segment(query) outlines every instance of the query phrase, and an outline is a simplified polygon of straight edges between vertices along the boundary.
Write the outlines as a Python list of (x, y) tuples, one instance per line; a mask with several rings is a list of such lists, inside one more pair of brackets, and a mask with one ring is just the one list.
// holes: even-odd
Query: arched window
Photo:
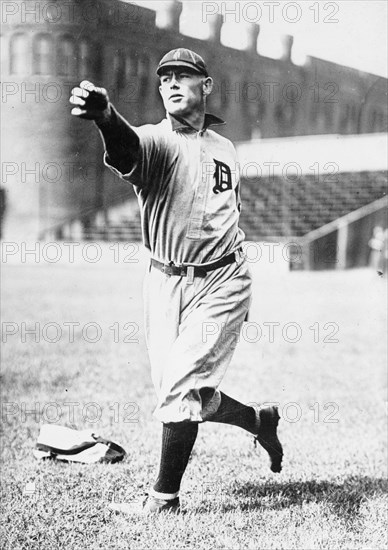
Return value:
[(52, 39), (49, 34), (38, 34), (33, 41), (33, 73), (40, 75), (46, 75), (53, 74), (53, 48)]
[[(311, 132), (316, 134), (320, 134), (325, 132), (326, 124), (326, 118), (324, 104), (320, 103), (314, 101), (311, 105), (310, 112), (310, 126)], [(295, 109), (295, 116), (296, 114), (296, 104), (294, 103), (293, 105)]]
[(148, 77), (149, 73), (149, 61), (148, 57), (144, 56), (141, 56), (138, 62), (138, 71), (139, 77)]
[(372, 132), (376, 132), (384, 130), (384, 116), (380, 109), (376, 108), (373, 108), (373, 110), (369, 112), (369, 131)]
[(230, 89), (230, 82), (228, 78), (226, 76), (221, 82), (220, 92), (221, 94), (221, 108), (225, 110), (228, 106), (230, 101), (231, 94)]
[(149, 77), (149, 60), (146, 56), (142, 56), (139, 60), (138, 65), (139, 87), (139, 93), (141, 97), (147, 93)]
[(82, 39), (79, 44), (79, 54), (78, 75), (80, 79), (88, 79), (92, 78), (93, 69), (92, 48), (90, 43), (87, 39)]
[(355, 133), (357, 130), (358, 115), (359, 111), (355, 103), (352, 103), (350, 107), (349, 118), (349, 126), (348, 131), (352, 132), (350, 133)]
[(113, 60), (114, 88), (120, 90), (125, 88), (126, 82), (126, 60), (122, 50), (116, 50)]
[(295, 102), (291, 103), (290, 102), (286, 102), (283, 106), (283, 118), (285, 123), (290, 127), (291, 127), (295, 124), (297, 111), (297, 106)]
[(283, 122), (285, 117), (284, 116), (284, 109), (282, 104), (280, 103), (279, 103), (275, 106), (274, 113), (274, 117), (278, 124), (281, 125)]
[(336, 103), (325, 103), (324, 106), (325, 126), (325, 130), (328, 132), (334, 133), (334, 111), (336, 107)]
[(141, 84), (140, 80), (138, 77), (138, 59), (132, 54), (127, 54), (123, 60), (124, 68), (123, 66), (125, 86), (126, 101), (132, 101), (137, 102), (140, 95), (139, 89)]
[(126, 81), (129, 82), (133, 81), (134, 78), (137, 77), (138, 71), (138, 61), (136, 57), (132, 54), (130, 54), (126, 56), (125, 63), (125, 71)]
[(28, 41), (26, 35), (21, 33), (17, 33), (11, 37), (10, 42), (9, 48), (10, 56), (10, 74), (19, 75), (26, 75), (29, 71), (29, 57), (30, 55)]
[(368, 114), (368, 130), (369, 132), (373, 132), (375, 124), (376, 118), (376, 114), (377, 114), (375, 109), (371, 110), (370, 110)]
[(309, 115), (311, 127), (313, 128), (315, 124), (318, 114), (318, 102), (313, 101), (315, 102), (311, 103), (310, 112), (310, 117)]
[(71, 36), (66, 35), (61, 37), (60, 36), (57, 46), (57, 74), (61, 76), (76, 76), (77, 63), (74, 40)]
[(264, 100), (260, 100), (258, 103), (257, 110), (257, 116), (260, 122), (265, 119), (266, 113), (266, 104)]
[(388, 119), (387, 114), (383, 113), (381, 113), (381, 125), (379, 129), (379, 130), (383, 132), (387, 132), (387, 125), (388, 127), (387, 121), (388, 123), (387, 117)]
[(339, 126), (340, 133), (347, 133), (350, 117), (351, 108), (349, 104), (346, 104), (345, 108), (342, 111), (340, 119), (340, 128)]
[(293, 126), (295, 121), (296, 115), (296, 104), (283, 101), (281, 102), (279, 101), (276, 105), (274, 109), (274, 118), (277, 125), (277, 129), (280, 136), (288, 134)]
[(356, 105), (352, 102), (349, 102), (342, 111), (340, 118), (340, 133), (344, 133), (343, 134), (355, 132), (357, 131), (358, 115), (358, 110)]

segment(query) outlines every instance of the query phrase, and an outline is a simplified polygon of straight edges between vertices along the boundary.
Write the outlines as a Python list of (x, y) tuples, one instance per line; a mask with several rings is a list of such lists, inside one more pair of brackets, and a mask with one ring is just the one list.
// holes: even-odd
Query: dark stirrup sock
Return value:
[(173, 423), (163, 424), (161, 455), (159, 473), (155, 484), (153, 490), (158, 493), (162, 493), (172, 495), (179, 491), (181, 481), (189, 460), (198, 432), (198, 423), (190, 422), (182, 422), (178, 423)]
[(206, 420), (214, 422), (224, 423), (237, 426), (242, 428), (253, 434), (255, 433), (257, 424), (255, 410), (251, 407), (243, 404), (235, 400), (222, 392), (221, 393), (221, 403), (216, 413)]

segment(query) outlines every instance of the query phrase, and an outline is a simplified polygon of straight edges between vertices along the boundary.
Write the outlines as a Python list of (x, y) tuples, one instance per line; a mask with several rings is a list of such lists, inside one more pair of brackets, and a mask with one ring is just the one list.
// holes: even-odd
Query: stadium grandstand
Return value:
[(365, 135), (302, 136), (240, 143), (237, 148), (241, 164), (242, 181), (241, 188), (244, 208), (241, 217), (241, 225), (249, 241), (284, 241), (297, 243), (296, 251), (303, 250), (302, 258), (297, 254), (290, 266), (296, 268), (324, 269), (362, 266), (368, 264), (371, 255), (370, 242), (377, 227), (384, 233), (387, 228), (387, 134), (369, 134)]
[[(376, 228), (387, 229), (386, 207), (388, 203), (387, 190), (387, 134), (367, 134), (351, 136), (305, 136), (251, 141), (237, 144), (241, 176), (241, 192), (243, 207), (240, 222), (248, 241), (259, 242), (295, 242), (295, 254), (290, 264), (292, 268), (328, 269), (368, 265), (371, 252), (369, 243)], [(95, 223), (82, 227), (76, 219), (60, 229), (62, 238), (73, 238), (76, 225), (78, 237), (93, 241), (99, 240), (130, 242), (141, 240), (140, 219), (136, 200), (133, 194), (129, 200), (109, 210), (109, 221), (103, 216), (95, 216)]]

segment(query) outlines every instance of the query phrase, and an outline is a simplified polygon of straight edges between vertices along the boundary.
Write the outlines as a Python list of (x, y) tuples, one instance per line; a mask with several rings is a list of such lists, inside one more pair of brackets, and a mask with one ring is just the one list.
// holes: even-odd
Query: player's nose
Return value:
[(173, 74), (171, 78), (170, 84), (170, 88), (173, 89), (175, 89), (179, 87), (179, 82), (175, 74)]

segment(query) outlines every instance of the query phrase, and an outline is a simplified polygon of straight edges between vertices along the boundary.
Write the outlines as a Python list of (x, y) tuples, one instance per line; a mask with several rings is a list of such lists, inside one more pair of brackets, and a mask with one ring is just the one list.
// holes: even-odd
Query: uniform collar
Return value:
[[(167, 114), (167, 118), (170, 122), (173, 131), (186, 130), (190, 129), (197, 132), (197, 130), (191, 126), (188, 122), (183, 119), (179, 117), (174, 116), (168, 113)], [(203, 129), (200, 131), (205, 131), (209, 127), (213, 125), (223, 125), (227, 123), (217, 116), (207, 113), (206, 112)]]

